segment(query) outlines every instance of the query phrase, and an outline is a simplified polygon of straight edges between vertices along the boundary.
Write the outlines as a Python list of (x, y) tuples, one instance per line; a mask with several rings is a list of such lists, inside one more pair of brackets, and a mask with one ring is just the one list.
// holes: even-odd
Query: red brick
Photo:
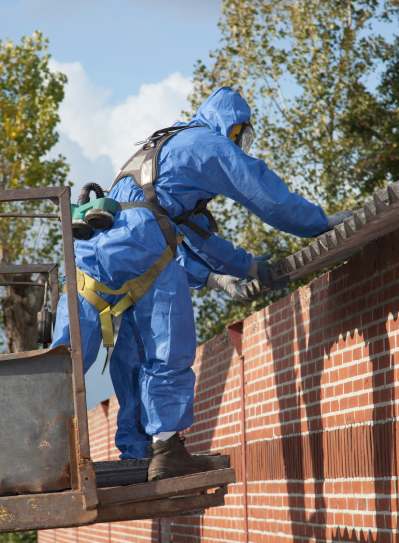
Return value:
[[(399, 443), (379, 443), (390, 435), (399, 435), (399, 427), (380, 424), (371, 429), (370, 424), (381, 423), (399, 414), (399, 407), (392, 408), (391, 402), (399, 397), (399, 391), (394, 386), (399, 380), (399, 353), (389, 353), (393, 347), (399, 348), (399, 320), (388, 315), (397, 311), (399, 292), (399, 258), (396, 251), (399, 235), (393, 234), (367, 247), (347, 263), (316, 279), (310, 284), (245, 319), (243, 330), (243, 347), (245, 371), (247, 455), (258, 469), (246, 470), (266, 480), (247, 480), (250, 527), (261, 533), (250, 532), (250, 543), (304, 543), (316, 537), (321, 540), (337, 540), (337, 528), (355, 525), (358, 529), (354, 537), (349, 529), (349, 539), (359, 541), (362, 527), (376, 526), (373, 513), (378, 510), (377, 524), (380, 529), (396, 530), (397, 517), (388, 513), (397, 509), (395, 484), (379, 479), (353, 479), (352, 473), (366, 472), (372, 475), (377, 464), (388, 461), (390, 455), (383, 452), (396, 449)], [(197, 452), (220, 449), (231, 454), (232, 462), (241, 478), (240, 376), (238, 356), (233, 350), (225, 333), (198, 347), (194, 367), (198, 376), (196, 392), (198, 417), (187, 435), (190, 450)], [(226, 506), (208, 511), (201, 519), (197, 516), (172, 519), (171, 532), (176, 543), (244, 542), (242, 484), (230, 485)], [(159, 542), (158, 521), (136, 521), (82, 528), (40, 532), (39, 543), (63, 542), (102, 543), (125, 540), (143, 543)], [(113, 397), (106, 412), (100, 404), (89, 413), (92, 456), (96, 459), (115, 459), (118, 453), (113, 444), (117, 406)], [(343, 473), (346, 477), (313, 483), (312, 476), (322, 477), (327, 473)], [(363, 444), (359, 454), (359, 435), (369, 435), (369, 442)], [(361, 497), (375, 492), (383, 495), (377, 499)], [(381, 531), (378, 536), (379, 543), (390, 540)], [(266, 532), (280, 532), (278, 537), (269, 536)], [(331, 528), (316, 525), (327, 521)], [(385, 433), (376, 428), (387, 428)]]

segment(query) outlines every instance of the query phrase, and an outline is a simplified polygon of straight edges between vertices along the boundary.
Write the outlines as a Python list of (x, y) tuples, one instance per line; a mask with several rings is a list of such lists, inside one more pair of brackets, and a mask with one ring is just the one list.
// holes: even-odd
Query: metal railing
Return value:
[[(15, 406), (22, 406), (25, 417), (34, 417), (41, 440), (35, 449), (32, 445), (34, 438), (29, 443), (26, 435), (19, 436), (26, 442), (26, 462), (19, 462), (2, 447), (0, 451), (0, 493), (3, 485), (7, 485), (7, 476), (16, 480), (21, 488), (28, 489), (20, 495), (0, 496), (0, 532), (64, 526), (74, 526), (94, 522), (98, 515), (97, 507), (98, 501), (95, 474), (90, 456), (85, 389), (78, 308), (78, 302), (70, 207), (70, 190), (67, 186), (18, 190), (0, 190), (0, 203), (40, 200), (50, 200), (59, 206), (59, 215), (43, 214), (43, 219), (59, 217), (62, 236), (70, 325), (70, 348), (49, 349), (0, 355), (0, 403), (6, 431), (15, 422), (15, 433), (20, 432), (15, 417), (22, 416)], [(48, 273), (53, 286), (51, 306), (54, 312), (59, 289), (56, 269), (52, 264), (39, 264), (23, 265), (1, 264), (0, 274), (7, 275), (17, 273)], [(64, 488), (47, 491), (34, 472), (35, 466), (43, 464), (43, 458), (51, 461), (48, 470), (64, 468), (63, 477)], [(51, 443), (45, 436), (46, 431), (53, 436), (51, 424), (60, 426), (57, 431), (66, 444), (66, 466), (56, 466), (57, 459), (50, 455), (42, 457)], [(57, 399), (38, 376), (40, 372), (48, 379), (48, 387), (52, 386), (50, 377), (57, 375), (57, 384), (70, 388), (71, 393), (63, 398), (62, 413), (57, 419)], [(14, 407), (1, 398), (8, 398), (6, 387), (11, 384), (17, 390), (27, 390), (16, 401)], [(52, 406), (43, 405), (44, 398), (39, 397), (41, 393), (53, 402)], [(41, 383), (41, 392), (33, 388), (33, 383)], [(59, 422), (68, 413), (68, 425)], [(15, 215), (24, 219), (24, 211), (18, 211)], [(52, 419), (47, 415), (50, 408), (55, 413)], [(32, 212), (26, 216), (32, 218)]]

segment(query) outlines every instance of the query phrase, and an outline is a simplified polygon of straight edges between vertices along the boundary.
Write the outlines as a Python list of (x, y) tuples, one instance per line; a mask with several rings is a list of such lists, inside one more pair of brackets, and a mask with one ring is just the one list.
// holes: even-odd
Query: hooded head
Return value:
[(194, 122), (198, 122), (206, 125), (217, 133), (225, 136), (229, 136), (234, 125), (246, 124), (250, 122), (251, 111), (246, 101), (242, 98), (240, 94), (228, 87), (222, 87), (212, 93), (200, 107), (192, 120)]

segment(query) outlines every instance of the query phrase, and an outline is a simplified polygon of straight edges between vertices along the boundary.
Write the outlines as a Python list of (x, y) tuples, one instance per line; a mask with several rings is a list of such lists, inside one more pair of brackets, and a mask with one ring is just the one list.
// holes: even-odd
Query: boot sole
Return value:
[(175, 472), (160, 472), (153, 476), (149, 474), (147, 479), (149, 482), (152, 481), (161, 480), (169, 478), (180, 477), (197, 473), (202, 473), (208, 470), (197, 470), (189, 471), (185, 470), (187, 471)]

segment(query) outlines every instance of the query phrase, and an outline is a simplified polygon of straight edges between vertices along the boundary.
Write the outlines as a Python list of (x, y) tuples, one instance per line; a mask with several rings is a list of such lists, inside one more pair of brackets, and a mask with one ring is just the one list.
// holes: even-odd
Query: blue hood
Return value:
[(249, 122), (251, 113), (250, 109), (246, 101), (242, 98), (240, 94), (228, 87), (222, 87), (212, 93), (200, 107), (191, 122), (196, 123), (204, 124), (219, 134), (227, 136), (234, 125)]

